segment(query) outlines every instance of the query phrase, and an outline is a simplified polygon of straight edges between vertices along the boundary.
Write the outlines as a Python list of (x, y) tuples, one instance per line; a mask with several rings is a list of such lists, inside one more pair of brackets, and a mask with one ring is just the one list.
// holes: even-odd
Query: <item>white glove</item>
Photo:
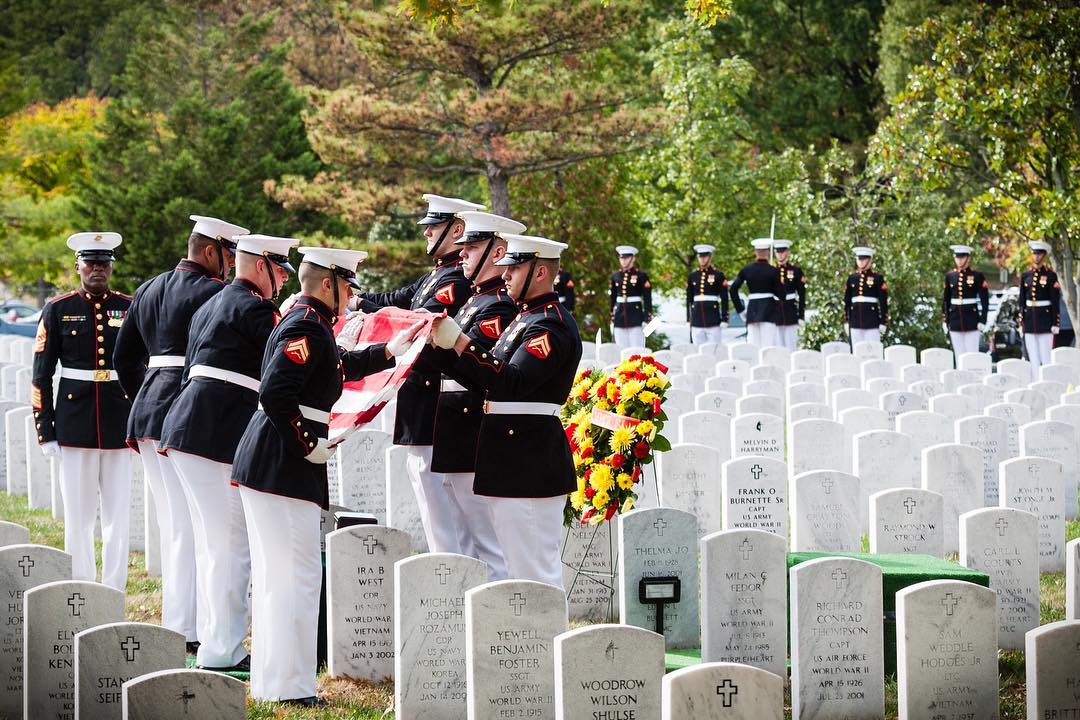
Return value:
[(849, 337), (851, 333), (851, 331), (850, 324), (845, 323), (844, 328), (845, 328), (845, 332)]
[(316, 464), (325, 464), (334, 453), (334, 449), (330, 448), (327, 439), (319, 438), (316, 445), (305, 458), (309, 462)]
[(988, 328), (988, 326), (984, 323), (978, 323), (977, 328), (979, 332), (986, 332)]
[(461, 330), (459, 326), (452, 318), (447, 317), (440, 320), (431, 338), (431, 343), (436, 347), (444, 349), (452, 349), (456, 343), (458, 338), (461, 334)]
[(886, 327), (884, 324), (880, 324), (882, 325), (879, 325), (879, 331), (880, 333), (884, 333), (886, 331)]
[(365, 319), (364, 314), (358, 314), (348, 320), (337, 337), (336, 341), (338, 346), (347, 351), (354, 350)]
[(1050, 333), (1056, 335), (1060, 333), (1060, 327), (1055, 325), (1050, 328)]
[(353, 294), (355, 295), (351, 295), (347, 303), (347, 309), (353, 312), (357, 311), (361, 309), (361, 298), (357, 295)]
[[(396, 334), (386, 345), (386, 349), (393, 356), (398, 357), (405, 354), (409, 349), (419, 330), (423, 325), (422, 320), (405, 329)], [(459, 335), (461, 330), (458, 330)]]
[(279, 307), (279, 313), (284, 316), (300, 297), (302, 293), (294, 293), (284, 300)]
[(722, 330), (723, 329), (727, 329), (729, 327), (729, 323), (727, 322), (721, 322), (720, 326)]
[(41, 445), (41, 452), (46, 458), (59, 457), (60, 453), (60, 447), (58, 441), (49, 441)]
[(943, 322), (942, 325), (943, 332), (947, 337), (949, 334), (949, 329), (948, 324)]

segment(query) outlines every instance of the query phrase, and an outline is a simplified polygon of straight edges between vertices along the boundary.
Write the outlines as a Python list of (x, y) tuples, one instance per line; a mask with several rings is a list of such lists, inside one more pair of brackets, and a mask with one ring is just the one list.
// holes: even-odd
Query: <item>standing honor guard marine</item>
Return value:
[(571, 274), (564, 269), (560, 269), (554, 287), (555, 291), (559, 297), (559, 300), (572, 314), (576, 306), (576, 295), (574, 282)]
[[(456, 515), (457, 506), (450, 501), (442, 477), (431, 468), (434, 423), (441, 379), (439, 369), (418, 362), (412, 368), (398, 392), (393, 443), (408, 446), (407, 468), (419, 506), (429, 550), (433, 552), (460, 552), (470, 550), (459, 546), (458, 528), (465, 526), (465, 519)], [(418, 222), (425, 227), (429, 255), (435, 260), (435, 267), (410, 285), (388, 293), (361, 293), (359, 307), (367, 312), (388, 306), (454, 315), (472, 294), (471, 284), (462, 272), (460, 249), (453, 243), (464, 234), (464, 222), (458, 213), (483, 209), (482, 205), (458, 199), (424, 194), (428, 206), (427, 215)]]
[(694, 248), (699, 267), (688, 274), (686, 292), (687, 319), (690, 325), (691, 342), (695, 344), (721, 343), (722, 329), (728, 326), (729, 313), (728, 302), (728, 283), (723, 273), (713, 267), (711, 263), (715, 247), (708, 244), (697, 244)]
[[(459, 357), (451, 349), (426, 348), (417, 362), (430, 362), (443, 370), (435, 423), (432, 470), (443, 475), (450, 499), (465, 524), (460, 529), (462, 551), (487, 563), (489, 580), (507, 579), (506, 565), (493, 526), (490, 508), (486, 498), (474, 492), (477, 441), (483, 414), (485, 395), (483, 389), (454, 372), (453, 367)], [(494, 264), (506, 255), (505, 235), (525, 231), (523, 223), (496, 215), (480, 212), (464, 212), (465, 234), (454, 243), (461, 248), (463, 268), (475, 291), (453, 319), (475, 345), (490, 352), (504, 330), (516, 317), (518, 308), (507, 292), (501, 267)]]
[(780, 297), (778, 327), (779, 344), (793, 352), (798, 349), (798, 329), (805, 324), (806, 282), (802, 268), (789, 262), (790, 249), (792, 241), (784, 239), (775, 239), (772, 244), (776, 254), (776, 266), (780, 274), (782, 293)]
[(866, 247), (856, 247), (851, 250), (856, 257), (857, 271), (849, 276), (845, 285), (844, 306), (845, 322), (852, 347), (859, 342), (870, 340), (879, 342), (888, 322), (888, 301), (887, 286), (883, 275), (872, 271), (873, 249)]
[(651, 288), (651, 284), (646, 273), (635, 267), (637, 251), (635, 247), (627, 245), (616, 246), (621, 269), (612, 275), (610, 286), (610, 308), (612, 317), (613, 341), (621, 347), (645, 347), (644, 324), (650, 320), (653, 312)]
[(1032, 257), (1032, 268), (1022, 274), (1020, 281), (1020, 313), (1019, 322), (1024, 340), (1024, 344), (1031, 367), (1031, 380), (1038, 380), (1040, 367), (1051, 362), (1053, 338), (1060, 330), (1060, 285), (1056, 273), (1044, 265), (1051, 246), (1045, 241), (1029, 241)]
[[(72, 557), (72, 580), (96, 581), (94, 538), (95, 513), (100, 498), (102, 537), (102, 583), (124, 592), (126, 588), (129, 541), (131, 475), (131, 453), (124, 440), (130, 404), (112, 368), (112, 354), (118, 332), (129, 310), (131, 297), (109, 290), (114, 249), (121, 244), (121, 236), (114, 232), (84, 232), (71, 235), (66, 243), (76, 254), (76, 269), (81, 279), (81, 289), (51, 299), (42, 310), (35, 341), (31, 391), (31, 399), (39, 442), (46, 457), (59, 457), (61, 491), (65, 509), (64, 524), (65, 551)], [(58, 360), (62, 366), (54, 411), (53, 378)]]
[(221, 290), (233, 262), (234, 236), (246, 234), (248, 229), (214, 218), (192, 215), (195, 224), (187, 242), (187, 256), (176, 267), (142, 284), (136, 291), (128, 316), (117, 338), (113, 357), (121, 386), (133, 400), (127, 431), (128, 444), (139, 452), (156, 511), (161, 540), (162, 584), (162, 625), (186, 636), (189, 652), (197, 652), (197, 605), (194, 532), (187, 500), (172, 462), (157, 452), (165, 416), (180, 391), (188, 342), (189, 323), (196, 311)]
[(477, 444), (474, 491), (488, 497), (496, 535), (506, 561), (509, 578), (541, 581), (562, 588), (560, 544), (565, 496), (577, 487), (571, 451), (558, 414), (569, 393), (583, 349), (575, 321), (552, 290), (560, 255), (567, 245), (538, 237), (507, 235), (507, 255), (496, 263), (507, 268), (503, 276), (510, 296), (517, 302), (519, 313), (491, 349), (477, 343), (450, 317), (438, 321), (432, 340), (437, 347), (453, 349), (459, 356), (452, 373), (466, 384), (487, 391)]
[(250, 561), (247, 531), (238, 488), (232, 484), (232, 462), (243, 432), (257, 408), (262, 358), (268, 339), (281, 317), (272, 301), (292, 271), (287, 255), (299, 240), (258, 235), (237, 236), (236, 279), (207, 301), (191, 319), (183, 387), (164, 419), (160, 447), (172, 462), (187, 500), (194, 530), (197, 585), (199, 598), (197, 666), (210, 669), (249, 670), (249, 658), (243, 644), (249, 621), (248, 592)]
[(979, 352), (980, 336), (985, 331), (989, 304), (989, 288), (983, 273), (970, 269), (972, 247), (965, 245), (950, 245), (953, 252), (956, 269), (945, 274), (942, 307), (942, 321), (944, 330), (949, 337), (956, 357), (968, 352)]
[(269, 336), (261, 361), (259, 405), (241, 437), (233, 465), (233, 479), (237, 482), (247, 524), (252, 570), (252, 627), (251, 696), (257, 700), (286, 701), (305, 706), (326, 705), (315, 696), (317, 629), (322, 572), (320, 558), (320, 509), (329, 509), (326, 462), (334, 453), (327, 440), (330, 410), (341, 394), (344, 380), (354, 380), (393, 366), (393, 357), (406, 353), (422, 322), (396, 335), (389, 343), (371, 345), (359, 350), (339, 347), (332, 329), (349, 298), (349, 287), (359, 288), (354, 271), (367, 254), (361, 251), (306, 247), (298, 250), (304, 256), (299, 273), (302, 293)]
[[(747, 341), (760, 348), (775, 346), (779, 344), (777, 325), (779, 314), (779, 302), (783, 291), (780, 281), (780, 271), (769, 263), (769, 258), (773, 241), (769, 237), (752, 240), (755, 256), (755, 261), (743, 267), (729, 287), (731, 300), (736, 310), (745, 320), (747, 327)], [(749, 290), (748, 301), (744, 304), (739, 292), (744, 282)]]

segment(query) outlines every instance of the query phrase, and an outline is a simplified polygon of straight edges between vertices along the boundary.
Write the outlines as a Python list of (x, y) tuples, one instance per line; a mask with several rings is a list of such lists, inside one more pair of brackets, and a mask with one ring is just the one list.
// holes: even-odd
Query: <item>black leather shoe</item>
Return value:
[(328, 707), (329, 703), (325, 700), (317, 696), (309, 696), (309, 697), (290, 699), (280, 701), (280, 703), (286, 705), (310, 708), (319, 708)]
[(196, 655), (201, 644), (197, 641), (191, 641), (186, 643), (186, 653), (190, 655)]
[(248, 655), (233, 666), (227, 667), (216, 667), (196, 666), (200, 669), (218, 672), (243, 672), (250, 673), (250, 669), (251, 657)]

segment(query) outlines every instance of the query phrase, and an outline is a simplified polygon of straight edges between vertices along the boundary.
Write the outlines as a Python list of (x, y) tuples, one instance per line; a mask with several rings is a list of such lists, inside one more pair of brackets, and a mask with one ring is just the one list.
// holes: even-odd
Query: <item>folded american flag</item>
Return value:
[[(427, 343), (436, 315), (428, 312), (419, 312), (390, 307), (386, 307), (373, 314), (366, 315), (355, 349), (361, 349), (372, 344), (389, 342), (394, 335), (420, 321), (425, 323), (408, 351), (397, 359), (395, 367), (370, 375), (359, 380), (346, 382), (341, 397), (332, 409), (328, 439), (332, 445), (342, 441), (357, 428), (371, 421), (397, 392), (418, 356)], [(336, 335), (340, 333), (347, 320), (341, 317), (334, 329)]]

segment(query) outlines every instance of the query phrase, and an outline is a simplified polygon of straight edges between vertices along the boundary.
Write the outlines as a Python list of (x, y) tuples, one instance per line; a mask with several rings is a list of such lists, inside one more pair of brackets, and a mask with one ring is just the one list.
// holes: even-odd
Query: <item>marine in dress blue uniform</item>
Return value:
[[(462, 552), (458, 530), (460, 523), (442, 523), (426, 514), (430, 507), (451, 507), (443, 478), (431, 469), (433, 434), (441, 377), (439, 369), (425, 362), (417, 362), (412, 367), (397, 395), (393, 443), (409, 447), (406, 467), (420, 505), (428, 548), (433, 551)], [(419, 222), (425, 229), (429, 252), (436, 266), (410, 285), (388, 293), (359, 293), (359, 308), (369, 312), (387, 306), (455, 315), (472, 293), (472, 285), (462, 272), (460, 250), (454, 243), (464, 232), (464, 222), (458, 214), (483, 209), (482, 205), (459, 199), (424, 194), (428, 207), (427, 214)]]
[(715, 246), (707, 244), (698, 244), (693, 247), (700, 267), (688, 273), (686, 292), (687, 319), (690, 325), (691, 342), (695, 344), (720, 343), (722, 338), (722, 329), (727, 327), (729, 317), (728, 298), (728, 283), (723, 273), (711, 265)]
[(497, 263), (508, 268), (504, 275), (510, 295), (517, 301), (519, 313), (490, 350), (467, 336), (451, 318), (440, 321), (432, 340), (439, 347), (452, 348), (461, 355), (454, 367), (455, 375), (487, 392), (477, 445), (474, 492), (489, 498), (496, 535), (506, 560), (509, 578), (534, 580), (562, 587), (560, 548), (563, 510), (567, 495), (577, 487), (571, 451), (558, 416), (572, 385), (582, 350), (577, 324), (552, 290), (559, 257), (566, 245), (540, 237), (508, 235), (507, 255)]
[(189, 323), (196, 311), (225, 287), (224, 280), (233, 263), (234, 236), (248, 233), (246, 228), (214, 218), (192, 215), (195, 224), (188, 241), (188, 256), (174, 268), (142, 284), (136, 291), (128, 317), (119, 334), (113, 356), (120, 383), (133, 402), (127, 430), (128, 444), (139, 452), (159, 525), (162, 569), (162, 625), (186, 636), (189, 653), (197, 650), (197, 600), (195, 566), (195, 539), (189, 508), (177, 474), (168, 458), (157, 453), (164, 418), (180, 391), (188, 342)]
[(1019, 323), (1023, 333), (1024, 343), (1031, 369), (1032, 381), (1039, 380), (1039, 367), (1051, 362), (1053, 336), (1060, 332), (1060, 285), (1057, 274), (1045, 264), (1051, 246), (1046, 241), (1030, 241), (1029, 245), (1032, 255), (1032, 267), (1021, 275), (1019, 298), (1020, 302)]
[(951, 245), (956, 269), (946, 273), (943, 284), (942, 317), (943, 328), (949, 336), (956, 357), (969, 352), (979, 352), (980, 337), (985, 330), (989, 306), (989, 286), (982, 272), (970, 269), (972, 249), (969, 245)]
[[(743, 267), (729, 287), (729, 292), (732, 303), (739, 314), (743, 316), (747, 326), (747, 341), (760, 348), (775, 346), (779, 344), (777, 325), (780, 313), (779, 302), (783, 292), (779, 270), (770, 264), (769, 259), (773, 240), (765, 238), (752, 240), (755, 256), (755, 261)], [(745, 283), (749, 292), (747, 302), (743, 301), (739, 291)]]
[(621, 347), (645, 347), (644, 324), (651, 319), (653, 311), (650, 280), (645, 272), (635, 267), (638, 251), (634, 246), (620, 245), (615, 248), (619, 256), (620, 269), (611, 276), (609, 295), (613, 334), (613, 341)]
[(323, 248), (299, 248), (304, 257), (299, 271), (302, 293), (269, 336), (260, 366), (259, 408), (251, 418), (240, 441), (233, 464), (233, 479), (237, 482), (247, 522), (252, 572), (252, 627), (251, 694), (256, 700), (288, 701), (307, 706), (326, 704), (315, 696), (317, 625), (321, 584), (320, 537), (320, 511), (330, 506), (325, 462), (334, 453), (327, 440), (330, 410), (341, 394), (344, 380), (354, 380), (393, 366), (393, 356), (405, 353), (412, 339), (406, 330), (389, 342), (350, 352), (338, 346), (332, 327), (348, 302), (348, 287), (358, 287), (354, 271), (366, 252)]
[[(61, 468), (60, 486), (65, 508), (64, 534), (66, 551), (72, 556), (72, 580), (96, 581), (94, 538), (95, 513), (100, 504), (103, 543), (102, 558), (102, 582), (123, 592), (126, 588), (130, 517), (131, 453), (125, 442), (125, 429), (130, 404), (112, 368), (112, 350), (131, 303), (131, 297), (108, 289), (115, 249), (122, 241), (120, 234), (112, 232), (87, 232), (70, 235), (67, 245), (76, 252), (76, 269), (83, 280), (79, 290), (51, 299), (43, 308), (35, 339), (31, 397), (38, 438), (45, 456), (58, 457)], [(53, 396), (53, 378), (58, 361), (62, 365), (55, 403)]]
[(165, 417), (160, 445), (173, 464), (190, 507), (194, 533), (199, 607), (206, 610), (198, 615), (198, 666), (213, 669), (249, 670), (249, 662), (244, 644), (249, 620), (248, 595), (250, 564), (247, 531), (238, 488), (232, 484), (232, 463), (239, 441), (258, 405), (262, 358), (269, 336), (281, 318), (272, 300), (293, 270), (288, 258), (289, 249), (299, 244), (299, 240), (261, 235), (243, 235), (236, 238), (236, 279), (208, 301), (191, 319), (182, 389)]
[(849, 276), (845, 284), (844, 306), (845, 322), (852, 347), (863, 341), (879, 342), (888, 322), (888, 289), (884, 275), (872, 270), (874, 250), (868, 247), (856, 247), (851, 250), (856, 257), (857, 271)]
[(781, 290), (777, 331), (780, 345), (792, 352), (798, 350), (798, 329), (804, 325), (806, 297), (806, 277), (801, 267), (788, 261), (792, 241), (785, 239), (773, 239), (773, 245), (776, 255), (776, 266), (780, 274)]

